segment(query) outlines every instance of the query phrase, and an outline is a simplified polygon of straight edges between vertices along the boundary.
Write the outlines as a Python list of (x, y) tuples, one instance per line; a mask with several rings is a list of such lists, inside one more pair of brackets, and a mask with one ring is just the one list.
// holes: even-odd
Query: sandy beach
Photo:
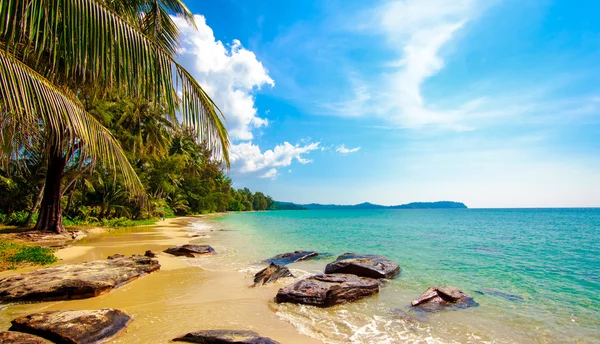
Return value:
[[(238, 329), (251, 330), (283, 343), (319, 343), (315, 339), (302, 335), (290, 324), (278, 318), (272, 308), (277, 306), (271, 301), (278, 289), (290, 281), (285, 281), (257, 288), (250, 288), (252, 277), (251, 272), (228, 268), (207, 270), (190, 264), (184, 259), (175, 257), (162, 252), (166, 248), (187, 243), (216, 244), (217, 257), (221, 263), (227, 260), (226, 256), (219, 257), (219, 247), (223, 248), (218, 238), (218, 232), (211, 232), (210, 238), (194, 238), (184, 228), (192, 221), (196, 223), (201, 222), (201, 217), (168, 219), (150, 227), (137, 227), (94, 233), (73, 245), (56, 252), (62, 263), (80, 262), (104, 259), (111, 254), (142, 254), (147, 250), (156, 251), (162, 268), (159, 272), (150, 274), (99, 297), (81, 300), (3, 305), (0, 312), (1, 330), (8, 329), (11, 320), (19, 316), (41, 311), (56, 310), (76, 310), (106, 308), (117, 308), (131, 315), (134, 319), (124, 335), (116, 338), (112, 343), (165, 343), (178, 336), (189, 332), (207, 329)], [(25, 270), (2, 272), (1, 277), (25, 271)]]

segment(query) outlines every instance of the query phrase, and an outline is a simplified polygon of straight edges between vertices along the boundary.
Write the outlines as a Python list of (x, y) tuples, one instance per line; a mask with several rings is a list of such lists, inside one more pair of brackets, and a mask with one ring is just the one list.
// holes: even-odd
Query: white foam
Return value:
[(447, 339), (443, 341), (432, 336), (427, 325), (423, 324), (414, 324), (386, 315), (373, 315), (366, 309), (346, 309), (346, 305), (336, 306), (336, 310), (319, 308), (305, 305), (281, 304), (277, 306), (276, 316), (292, 324), (301, 333), (322, 341), (326, 343), (363, 343), (367, 344), (392, 343), (448, 343)]

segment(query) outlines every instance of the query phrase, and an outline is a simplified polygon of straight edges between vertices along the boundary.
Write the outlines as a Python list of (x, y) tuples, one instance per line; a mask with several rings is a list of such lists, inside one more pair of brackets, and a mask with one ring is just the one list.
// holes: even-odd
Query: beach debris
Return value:
[(365, 255), (350, 253), (344, 253), (338, 257), (334, 262), (328, 264), (325, 269), (325, 274), (333, 274), (337, 273), (352, 274), (363, 277), (378, 278), (393, 278), (399, 274), (400, 268), (398, 264), (383, 256), (377, 255)]
[(169, 248), (163, 251), (163, 252), (171, 254), (177, 256), (183, 256), (187, 257), (192, 258), (210, 255), (215, 255), (215, 250), (209, 245), (185, 244), (185, 245)]
[(212, 343), (216, 344), (237, 343), (260, 344), (279, 344), (279, 343), (267, 337), (263, 337), (254, 331), (246, 330), (205, 330), (203, 331), (192, 332), (180, 337), (175, 338), (171, 341), (176, 341), (194, 343)]
[(79, 310), (51, 311), (31, 314), (14, 319), (11, 323), (12, 325), (9, 330), (32, 334), (57, 343), (71, 343), (80, 344), (103, 343), (122, 333), (131, 322), (131, 318), (125, 313), (117, 309), (110, 309), (91, 310)]
[(312, 305), (322, 307), (328, 307), (336, 304), (354, 301), (378, 293), (380, 284), (378, 280), (349, 274), (320, 274), (304, 279), (280, 289), (276, 296), (276, 303), (286, 303), (284, 302)]
[(63, 264), (26, 273), (18, 274), (0, 279), (0, 301), (8, 302), (19, 301), (47, 301), (77, 299), (89, 298), (104, 294), (115, 288), (119, 287), (132, 281), (143, 275), (159, 270), (160, 266), (159, 261), (139, 255), (135, 255), (128, 257), (121, 255), (112, 255), (109, 259), (89, 262), (85, 263)]
[(50, 344), (54, 343), (43, 338), (33, 335), (25, 333), (9, 331), (0, 332), (0, 344)]
[(457, 288), (452, 286), (431, 286), (422, 294), (417, 299), (412, 302), (412, 307), (418, 307), (422, 310), (432, 312), (440, 311), (440, 310), (448, 308), (453, 309), (461, 309), (479, 306), (479, 305), (474, 299)]
[(492, 296), (503, 298), (509, 301), (518, 302), (524, 302), (524, 299), (520, 296), (513, 294), (501, 291), (485, 288), (483, 288), (474, 292), (481, 294), (486, 294)]
[(266, 260), (266, 262), (275, 264), (280, 265), (285, 265), (314, 258), (318, 256), (318, 253), (314, 251), (305, 251), (299, 250), (297, 251), (280, 254)]
[(279, 278), (288, 277), (294, 277), (293, 275), (287, 267), (278, 265), (271, 263), (269, 266), (263, 269), (254, 275), (254, 287), (277, 281)]
[(157, 257), (157, 253), (156, 253), (151, 250), (147, 250), (144, 254), (144, 256), (151, 258), (155, 258)]

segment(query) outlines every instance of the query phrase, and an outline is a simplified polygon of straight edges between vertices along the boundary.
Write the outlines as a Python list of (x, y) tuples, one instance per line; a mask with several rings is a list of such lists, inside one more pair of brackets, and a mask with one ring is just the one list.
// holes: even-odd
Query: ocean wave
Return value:
[(412, 322), (386, 315), (373, 314), (374, 310), (365, 304), (354, 309), (348, 309), (343, 306), (339, 306), (334, 309), (324, 309), (312, 306), (288, 304), (282, 304), (274, 306), (276, 314), (279, 318), (291, 324), (301, 333), (330, 344), (353, 343), (378, 344), (395, 343), (450, 343), (446, 340), (440, 340), (431, 335), (430, 330), (427, 325)]

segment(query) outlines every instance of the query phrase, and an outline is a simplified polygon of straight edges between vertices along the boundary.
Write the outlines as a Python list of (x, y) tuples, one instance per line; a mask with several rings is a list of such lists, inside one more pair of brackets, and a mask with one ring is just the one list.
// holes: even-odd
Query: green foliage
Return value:
[[(16, 211), (11, 213), (7, 215), (4, 215), (4, 214), (0, 216), (0, 223), (5, 225), (14, 226), (20, 226), (24, 225), (29, 214), (29, 211), (22, 210), (20, 211)], [(35, 214), (32, 221), (35, 221), (37, 218), (37, 214)]]
[(27, 264), (44, 265), (51, 264), (57, 261), (57, 257), (53, 253), (55, 250), (38, 246), (33, 246), (9, 242), (0, 241), (0, 270), (12, 269)]

